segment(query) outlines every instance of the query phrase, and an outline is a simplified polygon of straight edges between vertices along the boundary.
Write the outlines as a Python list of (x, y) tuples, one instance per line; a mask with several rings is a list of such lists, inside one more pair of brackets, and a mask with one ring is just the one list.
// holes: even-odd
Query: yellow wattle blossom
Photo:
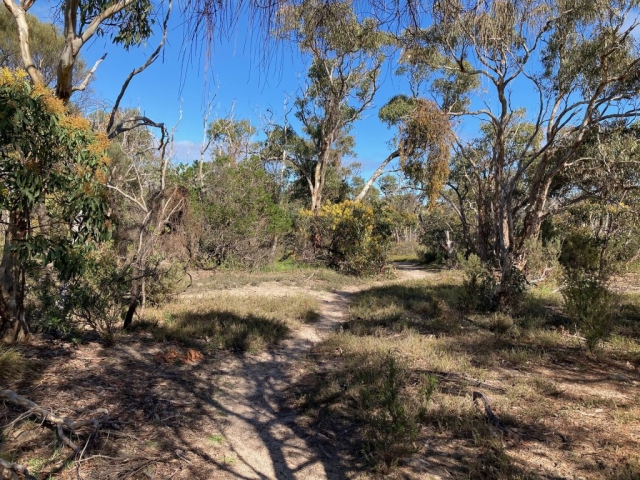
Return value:
[(7, 67), (3, 67), (0, 70), (0, 85), (5, 85), (22, 84), (24, 80), (28, 75), (26, 71), (22, 69), (17, 69), (13, 70)]
[(52, 90), (43, 85), (36, 85), (33, 89), (31, 96), (34, 98), (38, 98), (42, 103), (47, 111), (52, 114), (60, 115), (64, 115), (66, 111), (64, 103), (58, 98), (54, 94)]
[(61, 126), (72, 130), (81, 131), (90, 131), (91, 127), (90, 121), (81, 116), (77, 115), (65, 115), (61, 120)]

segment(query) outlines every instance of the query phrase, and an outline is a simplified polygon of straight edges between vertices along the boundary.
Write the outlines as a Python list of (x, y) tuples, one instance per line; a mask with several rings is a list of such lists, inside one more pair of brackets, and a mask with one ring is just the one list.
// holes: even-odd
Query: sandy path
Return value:
[[(222, 418), (219, 428), (235, 458), (226, 470), (233, 478), (254, 479), (302, 479), (307, 480), (348, 478), (338, 468), (338, 460), (297, 424), (297, 413), (284, 406), (288, 388), (295, 383), (298, 373), (296, 365), (312, 347), (346, 320), (350, 296), (364, 287), (351, 287), (332, 293), (318, 292), (321, 302), (320, 319), (312, 325), (305, 325), (296, 331), (276, 348), (259, 355), (234, 357), (220, 367), (219, 374), (214, 380), (218, 390), (213, 399)], [(398, 266), (397, 281), (423, 278), (431, 274), (409, 264)], [(290, 287), (280, 287), (269, 292), (262, 286), (257, 289), (263, 294), (281, 295), (283, 291), (293, 291)]]

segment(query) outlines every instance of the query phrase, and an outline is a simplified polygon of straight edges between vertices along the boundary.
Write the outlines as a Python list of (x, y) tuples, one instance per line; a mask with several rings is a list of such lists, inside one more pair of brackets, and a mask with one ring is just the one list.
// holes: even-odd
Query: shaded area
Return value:
[[(556, 297), (528, 297), (512, 315), (471, 313), (462, 310), (464, 290), (459, 281), (432, 283), (424, 281), (373, 287), (353, 295), (348, 316), (339, 333), (316, 347), (312, 353), (320, 366), (299, 383), (301, 402), (315, 420), (314, 427), (330, 438), (333, 432), (348, 432), (348, 437), (339, 445), (363, 464), (380, 469), (385, 466), (360, 453), (371, 447), (370, 416), (363, 415), (364, 399), (373, 398), (376, 404), (371, 413), (387, 408), (389, 421), (397, 426), (396, 444), (409, 440), (398, 413), (387, 407), (384, 400), (394, 395), (407, 410), (420, 399), (424, 378), (435, 377), (438, 383), (424, 418), (414, 417), (420, 425), (419, 455), (413, 455), (409, 448), (399, 456), (397, 475), (403, 478), (422, 478), (426, 475), (459, 478), (566, 478), (580, 475), (591, 478), (638, 478), (637, 453), (640, 449), (640, 388), (640, 359), (635, 348), (620, 348), (612, 339), (597, 356), (587, 353), (582, 340), (571, 332)], [(403, 375), (393, 389), (375, 382), (389, 374), (380, 358), (390, 354), (403, 364)], [(504, 430), (488, 422), (483, 406), (474, 404), (472, 391), (485, 392)]]
[[(163, 322), (138, 322), (134, 328), (141, 331), (149, 331), (155, 340), (160, 342), (175, 341), (183, 345), (204, 348), (208, 350), (220, 349), (234, 351), (259, 351), (282, 340), (290, 334), (290, 328), (282, 321), (261, 317), (251, 314), (240, 316), (231, 311), (211, 311), (202, 313), (182, 312), (172, 315)], [(315, 314), (310, 312), (309, 317)]]
[[(2, 425), (0, 451), (4, 458), (23, 462), (42, 479), (57, 472), (77, 472), (84, 478), (109, 479), (138, 478), (183, 478), (310, 479), (317, 478), (344, 479), (346, 475), (336, 458), (331, 445), (318, 440), (299, 424), (296, 412), (285, 405), (289, 385), (293, 383), (289, 344), (258, 355), (237, 355), (222, 351), (208, 353), (202, 362), (190, 364), (178, 359), (170, 364), (158, 359), (158, 354), (172, 349), (185, 353), (185, 349), (174, 343), (156, 344), (148, 333), (138, 332), (124, 338), (112, 349), (94, 343), (77, 346), (56, 342), (47, 342), (27, 348), (29, 354), (42, 360), (40, 376), (17, 386), (17, 392), (70, 417), (95, 408), (108, 408), (111, 420), (97, 432), (87, 431), (73, 440), (87, 447), (81, 457), (61, 447), (52, 433), (35, 425), (17, 428), (31, 433), (15, 436), (16, 425), (6, 425), (22, 413), (8, 406), (1, 410), (0, 419)], [(271, 333), (273, 340), (282, 340), (288, 331), (268, 319), (259, 317), (235, 317), (227, 311), (219, 316), (230, 325), (246, 325), (230, 344), (242, 346), (252, 332)], [(196, 319), (205, 325), (210, 317)]]

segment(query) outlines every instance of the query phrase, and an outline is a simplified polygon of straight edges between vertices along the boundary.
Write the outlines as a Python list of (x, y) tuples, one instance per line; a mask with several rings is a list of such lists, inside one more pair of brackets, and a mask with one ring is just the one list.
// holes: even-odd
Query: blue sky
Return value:
[[(161, 121), (171, 128), (177, 121), (182, 107), (182, 118), (176, 130), (176, 159), (181, 162), (198, 158), (203, 133), (202, 118), (207, 99), (214, 96), (212, 118), (227, 116), (232, 110), (236, 119), (248, 118), (255, 126), (260, 126), (260, 117), (272, 110), (274, 120), (282, 122), (285, 99), (289, 99), (290, 107), (304, 80), (306, 62), (294, 48), (281, 48), (275, 53), (266, 66), (260, 62), (259, 35), (250, 36), (251, 27), (247, 19), (242, 19), (226, 39), (217, 38), (212, 46), (212, 55), (208, 58), (203, 44), (201, 51), (185, 58), (185, 47), (190, 54), (190, 46), (183, 44), (184, 26), (179, 13), (174, 7), (167, 44), (163, 55), (143, 73), (134, 78), (121, 104), (122, 107), (138, 107), (149, 117), (156, 121)], [(82, 53), (89, 68), (106, 52), (108, 56), (99, 66), (92, 84), (93, 91), (110, 106), (114, 102), (126, 77), (131, 70), (142, 65), (157, 46), (160, 36), (155, 36), (144, 46), (127, 51), (116, 45), (112, 45), (108, 37), (93, 38), (83, 49)], [(409, 93), (402, 89), (403, 81), (394, 76), (390, 68), (385, 68), (383, 75), (384, 81), (373, 106), (355, 126), (357, 161), (362, 164), (362, 174), (367, 177), (390, 152), (388, 143), (393, 134), (377, 119), (377, 109), (396, 93)], [(45, 0), (40, 0), (39, 8), (33, 7), (32, 12), (45, 20), (51, 15)], [(294, 120), (292, 113), (288, 119)]]

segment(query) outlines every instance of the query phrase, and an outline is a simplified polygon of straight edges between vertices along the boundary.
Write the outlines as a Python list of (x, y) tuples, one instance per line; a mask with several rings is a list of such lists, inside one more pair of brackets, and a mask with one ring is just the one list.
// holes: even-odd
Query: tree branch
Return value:
[(85, 90), (91, 78), (94, 74), (98, 67), (101, 62), (105, 60), (107, 54), (106, 52), (103, 56), (96, 61), (92, 69), (90, 70), (82, 83), (72, 88), (73, 92)]
[(65, 417), (59, 417), (24, 397), (20, 396), (11, 390), (0, 390), (0, 400), (5, 401), (24, 408), (31, 414), (39, 418), (44, 422), (47, 422), (55, 426), (62, 441), (76, 451), (81, 450), (65, 435), (65, 430), (73, 432), (85, 426), (92, 426), (96, 428), (103, 422), (109, 419), (109, 412), (105, 409), (96, 409), (93, 413), (102, 415), (100, 417), (82, 420), (72, 420)]
[[(133, 77), (141, 73), (153, 63), (155, 62), (166, 41), (168, 29), (167, 27), (172, 7), (172, 0), (169, 0), (168, 9), (163, 24), (163, 36), (161, 41), (155, 50), (143, 65), (131, 71), (123, 84), (120, 92), (113, 107), (106, 130), (109, 135), (110, 135), (120, 103)], [(164, 137), (164, 131), (163, 133), (163, 139)]]

